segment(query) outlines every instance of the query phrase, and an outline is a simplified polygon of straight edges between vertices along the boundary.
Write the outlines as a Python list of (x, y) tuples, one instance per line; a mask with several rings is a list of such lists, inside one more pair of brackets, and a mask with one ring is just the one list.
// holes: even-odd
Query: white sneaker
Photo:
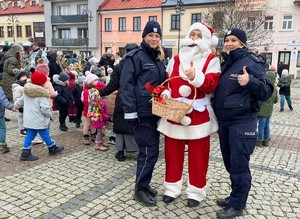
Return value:
[(43, 143), (43, 142), (40, 138), (36, 137), (32, 142), (32, 144), (38, 144)]

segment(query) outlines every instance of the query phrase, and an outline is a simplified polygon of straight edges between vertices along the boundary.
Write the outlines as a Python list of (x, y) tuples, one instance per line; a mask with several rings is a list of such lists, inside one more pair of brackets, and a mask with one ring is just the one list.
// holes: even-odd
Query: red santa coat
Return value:
[[(158, 126), (158, 131), (171, 138), (178, 139), (200, 139), (205, 137), (218, 130), (218, 127), (215, 115), (210, 104), (210, 98), (218, 83), (220, 71), (219, 59), (213, 54), (209, 54), (204, 58), (202, 53), (202, 57), (198, 56), (194, 57), (193, 60), (196, 71), (196, 78), (192, 81), (187, 79), (177, 78), (170, 81), (168, 85), (168, 90), (162, 92), (173, 98), (183, 98), (185, 102), (189, 102), (193, 100), (195, 93), (195, 87), (196, 89), (196, 98), (191, 112), (188, 112), (180, 124), (164, 119), (165, 118), (160, 119)], [(184, 72), (181, 68), (180, 60), (177, 54), (170, 62), (169, 67), (167, 70), (170, 77), (179, 76), (186, 78)], [(203, 68), (199, 68), (198, 66), (203, 66)]]

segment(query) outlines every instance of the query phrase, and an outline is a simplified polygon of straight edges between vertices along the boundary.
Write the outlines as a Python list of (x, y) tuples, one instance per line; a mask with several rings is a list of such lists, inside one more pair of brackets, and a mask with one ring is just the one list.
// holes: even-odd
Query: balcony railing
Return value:
[(84, 46), (88, 45), (88, 39), (86, 38), (74, 38), (62, 39), (52, 38), (52, 46)]
[(84, 22), (88, 22), (88, 16), (86, 15), (66, 15), (62, 16), (51, 16), (51, 22), (52, 24), (67, 23), (73, 23)]

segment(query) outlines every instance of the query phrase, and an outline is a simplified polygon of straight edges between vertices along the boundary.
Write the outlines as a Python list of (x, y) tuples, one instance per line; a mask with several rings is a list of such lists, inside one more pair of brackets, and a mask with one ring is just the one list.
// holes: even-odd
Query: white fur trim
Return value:
[(174, 62), (175, 64), (174, 57), (172, 57), (169, 61), (168, 65), (167, 66), (166, 71), (167, 71), (169, 76), (170, 76), (173, 70)]
[(190, 84), (191, 84), (195, 87), (197, 88), (201, 87), (204, 82), (205, 76), (201, 70), (200, 72), (197, 68), (196, 70), (195, 76), (194, 80), (188, 80)]
[(165, 189), (164, 194), (165, 195), (175, 198), (176, 198), (181, 194), (182, 186), (182, 179), (179, 181), (174, 183), (166, 182), (165, 180), (163, 184)]
[(190, 126), (185, 126), (176, 124), (172, 124), (167, 121), (166, 119), (160, 119), (158, 123), (158, 127), (157, 130), (163, 134), (169, 137), (176, 139), (200, 139), (208, 136), (212, 133), (217, 131), (218, 129), (218, 124), (214, 113), (210, 105), (206, 106), (206, 107), (209, 112), (210, 120), (210, 121), (207, 122), (202, 124)]
[(214, 35), (212, 35), (211, 43), (211, 47), (212, 46), (214, 47), (218, 45), (219, 39)]
[(182, 125), (187, 126), (191, 124), (191, 118), (186, 116), (184, 116), (180, 122)]
[(171, 91), (169, 90), (165, 90), (160, 94), (163, 95), (167, 95), (168, 98), (171, 98)]
[(192, 24), (185, 38), (186, 39), (188, 39), (190, 34), (193, 30), (200, 30), (202, 35), (202, 39), (205, 40), (208, 45), (209, 48), (211, 45), (211, 38), (212, 34), (210, 30), (204, 25), (201, 23), (197, 22), (193, 24)]
[(179, 94), (184, 97), (188, 97), (191, 93), (192, 91), (190, 87), (186, 85), (183, 85), (179, 87)]
[(188, 194), (188, 199), (191, 199), (196, 200), (200, 202), (204, 200), (206, 198), (206, 194), (207, 186), (205, 186), (202, 188), (198, 188), (192, 185), (188, 182), (188, 186), (186, 190), (187, 196)]

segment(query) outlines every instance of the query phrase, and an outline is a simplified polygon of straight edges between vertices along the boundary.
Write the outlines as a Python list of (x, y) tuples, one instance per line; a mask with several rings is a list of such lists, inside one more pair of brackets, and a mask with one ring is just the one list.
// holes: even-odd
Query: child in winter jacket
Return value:
[(17, 111), (14, 107), (12, 103), (10, 103), (8, 99), (6, 97), (2, 88), (1, 86), (0, 88), (0, 150), (2, 153), (6, 153), (10, 151), (10, 149), (7, 145), (6, 140), (6, 125), (4, 116), (5, 114), (5, 108), (11, 110), (15, 112)]
[(285, 70), (282, 70), (281, 78), (278, 81), (278, 82), (277, 86), (281, 88), (279, 89), (280, 99), (280, 112), (282, 112), (284, 111), (284, 107), (285, 101), (286, 99), (289, 108), (292, 112), (293, 110), (291, 98), (291, 92), (290, 87), (292, 79), (290, 75), (289, 76), (289, 72), (287, 69), (283, 69)]
[[(72, 101), (69, 106), (68, 111), (69, 122), (71, 122), (75, 123), (76, 121), (76, 116), (77, 110), (74, 102)], [(66, 74), (68, 74), (70, 78), (69, 81), (68, 90), (71, 95), (72, 95), (72, 91), (75, 86), (76, 82), (77, 72), (75, 71), (71, 71)], [(74, 99), (73, 96), (72, 99)]]
[[(16, 74), (16, 81), (12, 85), (13, 101), (15, 102), (19, 100), (23, 95), (24, 91), (24, 86), (26, 83), (28, 78), (27, 77), (27, 73), (23, 71), (21, 71)], [(19, 110), (18, 119), (18, 123), (20, 136), (26, 136), (26, 129), (24, 128), (23, 121), (23, 108), (20, 108)]]
[[(258, 138), (256, 142), (256, 146), (267, 146), (269, 145), (270, 137), (270, 120), (273, 110), (273, 108), (274, 104), (278, 102), (278, 93), (277, 89), (274, 89), (274, 90), (271, 97), (265, 101), (262, 102), (260, 106), (260, 110), (258, 113)], [(276, 76), (275, 72), (270, 70), (271, 71), (267, 71), (267, 75), (271, 82), (274, 87), (275, 85), (276, 80)]]
[(66, 131), (69, 129), (68, 128), (65, 121), (68, 115), (68, 110), (71, 100), (72, 102), (72, 97), (68, 89), (69, 82), (69, 78), (70, 78), (68, 74), (64, 72), (62, 72), (58, 75), (54, 75), (53, 78), (53, 86), (56, 91), (57, 91), (58, 95), (54, 98), (54, 102), (57, 110), (59, 110), (59, 121), (60, 125), (59, 127), (61, 131)]
[(81, 96), (83, 89), (84, 83), (86, 79), (86, 78), (81, 72), (78, 76), (76, 83), (71, 93), (74, 99), (75, 105), (77, 110), (76, 115), (76, 127), (79, 128), (80, 126), (83, 109), (84, 106), (82, 100), (81, 101)]
[(83, 142), (86, 146), (90, 144), (89, 135), (88, 133), (90, 128), (91, 132), (92, 138), (96, 138), (95, 139), (96, 144), (94, 149), (104, 151), (108, 150), (108, 146), (103, 142), (103, 138), (106, 128), (107, 122), (109, 117), (108, 115), (106, 103), (104, 99), (100, 95), (98, 90), (106, 86), (104, 83), (100, 82), (97, 76), (88, 71), (85, 72), (86, 77), (86, 81), (82, 95), (82, 99), (84, 104), (84, 109), (83, 114), (85, 117), (85, 122), (83, 132), (84, 138)]
[(41, 137), (47, 146), (49, 151), (49, 155), (54, 155), (62, 151), (64, 148), (63, 146), (59, 147), (56, 146), (56, 142), (50, 137), (49, 128), (51, 113), (51, 109), (50, 105), (48, 101), (49, 93), (44, 87), (45, 83), (47, 82), (47, 78), (45, 74), (41, 72), (35, 71), (31, 76), (31, 83), (27, 83), (24, 87), (24, 93), (23, 97), (18, 100), (15, 104), (16, 108), (24, 107), (24, 126), (27, 130), (26, 136), (24, 140), (23, 148), (20, 160), (25, 161), (33, 161), (39, 158), (31, 153), (31, 148), (32, 142), (38, 133)]

